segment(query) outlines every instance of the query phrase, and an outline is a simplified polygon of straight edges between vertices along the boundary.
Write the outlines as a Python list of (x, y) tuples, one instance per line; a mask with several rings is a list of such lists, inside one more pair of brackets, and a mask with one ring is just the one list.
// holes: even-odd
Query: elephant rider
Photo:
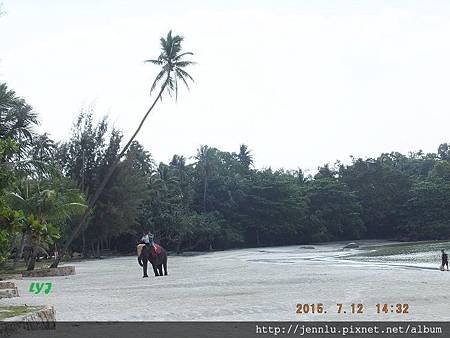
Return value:
[(143, 237), (141, 239), (142, 242), (147, 245), (153, 246), (154, 244), (154, 235), (147, 230), (145, 232), (144, 230)]
[(151, 254), (154, 255), (158, 255), (161, 251), (161, 247), (157, 244), (154, 241), (154, 235), (147, 230), (143, 232), (145, 233), (141, 239), (141, 242), (151, 249)]

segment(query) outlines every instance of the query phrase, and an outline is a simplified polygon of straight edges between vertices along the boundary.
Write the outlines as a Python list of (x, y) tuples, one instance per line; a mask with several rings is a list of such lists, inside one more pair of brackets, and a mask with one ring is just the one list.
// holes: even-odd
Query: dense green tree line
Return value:
[[(445, 208), (449, 194), (450, 165), (447, 144), (441, 144), (436, 154), (411, 153), (406, 156), (395, 152), (383, 154), (374, 159), (353, 159), (350, 164), (337, 163), (333, 166), (326, 165), (319, 168), (316, 176), (305, 176), (301, 170), (291, 171), (253, 168), (253, 157), (247, 146), (242, 145), (237, 152), (227, 152), (203, 145), (190, 160), (175, 154), (169, 163), (155, 164), (150, 155), (138, 143), (134, 144), (121, 165), (125, 165), (128, 161), (131, 168), (122, 179), (118, 172), (110, 186), (118, 185), (117, 192), (129, 198), (121, 198), (120, 210), (130, 218), (115, 216), (110, 220), (106, 217), (113, 211), (105, 209), (103, 217), (93, 216), (89, 238), (98, 241), (97, 236), (101, 235), (107, 248), (130, 250), (139, 232), (144, 229), (150, 229), (161, 243), (173, 250), (204, 250), (259, 245), (278, 245), (364, 238), (386, 238), (406, 240), (427, 239), (447, 239), (450, 234), (450, 223)], [(103, 204), (112, 208), (119, 205), (119, 201), (107, 201), (109, 197), (106, 193), (94, 214), (99, 213)], [(120, 179), (145, 182), (139, 185), (142, 189), (130, 191), (134, 186), (120, 183)], [(62, 144), (60, 148), (75, 149), (73, 137), (69, 143)], [(71, 178), (79, 182), (86, 182), (79, 173)], [(113, 227), (114, 220), (120, 220), (122, 227)], [(100, 129), (106, 123), (102, 121), (92, 130)], [(74, 130), (78, 132), (83, 129), (78, 126)], [(71, 161), (64, 160), (66, 167)]]
[[(98, 256), (105, 250), (131, 251), (142, 230), (148, 229), (155, 233), (157, 241), (173, 251), (221, 249), (244, 246), (277, 245), (369, 238), (381, 238), (407, 240), (448, 239), (450, 234), (450, 146), (442, 143), (435, 153), (416, 152), (405, 155), (395, 152), (382, 154), (376, 158), (353, 158), (350, 164), (337, 163), (320, 167), (314, 176), (305, 176), (301, 170), (254, 169), (252, 152), (244, 144), (234, 153), (202, 145), (190, 159), (175, 154), (170, 162), (156, 164), (149, 152), (134, 140), (122, 158), (79, 234), (70, 248), (87, 256)], [(92, 109), (83, 110), (74, 123), (70, 137), (57, 144), (46, 134), (35, 133), (38, 117), (29, 105), (5, 84), (0, 84), (0, 261), (25, 259), (29, 269), (33, 268), (37, 257), (51, 254), (58, 250), (77, 224), (85, 209), (87, 199), (95, 193), (105, 175), (118, 156), (123, 142), (121, 131), (110, 127), (107, 118), (95, 122)]]

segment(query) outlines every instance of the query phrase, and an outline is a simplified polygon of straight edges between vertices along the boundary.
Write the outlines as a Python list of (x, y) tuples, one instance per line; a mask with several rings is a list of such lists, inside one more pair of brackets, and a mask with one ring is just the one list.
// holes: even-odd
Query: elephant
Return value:
[[(155, 244), (155, 248), (154, 250), (150, 245), (140, 244), (138, 247), (138, 262), (141, 267), (143, 267), (143, 278), (148, 277), (147, 272), (147, 261), (149, 261), (152, 265), (154, 273), (156, 277), (163, 276), (163, 267), (164, 269), (164, 275), (167, 275), (167, 253), (165, 249), (159, 245)], [(158, 249), (159, 253), (155, 253), (155, 249)]]

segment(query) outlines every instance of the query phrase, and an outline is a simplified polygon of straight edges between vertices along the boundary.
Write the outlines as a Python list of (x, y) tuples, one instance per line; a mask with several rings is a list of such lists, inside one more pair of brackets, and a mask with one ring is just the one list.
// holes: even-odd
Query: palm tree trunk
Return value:
[(36, 248), (32, 248), (32, 252), (29, 258), (27, 265), (27, 271), (31, 271), (34, 270), (35, 266), (36, 258)]
[(208, 184), (207, 177), (205, 174), (204, 183), (204, 187), (203, 198), (203, 202), (204, 212), (208, 211), (207, 210), (206, 201), (207, 203), (207, 186)]
[(52, 262), (51, 266), (52, 268), (56, 268), (60, 261), (60, 257), (62, 257), (78, 234), (84, 225), (90, 213), (109, 180), (112, 175), (120, 162), (121, 159), (124, 155), (142, 127), (146, 119), (158, 101), (161, 97), (163, 92), (167, 85), (167, 80), (170, 75), (170, 71), (166, 80), (162, 86), (159, 93), (141, 121), (138, 127), (128, 142), (119, 154), (116, 159), (110, 167), (107, 173), (104, 177), (99, 187), (96, 191), (94, 195), (89, 201), (88, 205), (78, 225), (72, 232), (62, 248), (61, 255)]
[(15, 268), (19, 259), (20, 260), (21, 256), (22, 257), (25, 244), (25, 232), (23, 232), (21, 238), (20, 243), (15, 256), (13, 264), (13, 268)]
[(100, 240), (98, 240), (97, 243), (97, 249), (96, 258), (100, 258)]
[(82, 233), (82, 246), (81, 257), (83, 257), (83, 259), (86, 255), (86, 247), (85, 232), (83, 228)]

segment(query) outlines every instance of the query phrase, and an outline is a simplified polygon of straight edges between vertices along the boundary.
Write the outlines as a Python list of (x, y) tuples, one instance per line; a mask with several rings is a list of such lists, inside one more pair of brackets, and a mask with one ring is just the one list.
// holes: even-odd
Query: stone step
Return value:
[[(53, 306), (46, 306), (44, 307), (29, 307), (24, 314), (6, 318), (1, 321), (0, 330), (0, 337), (9, 336), (20, 337), (20, 333), (24, 334), (24, 331), (37, 330), (55, 330), (56, 326), (55, 311)], [(58, 335), (35, 332), (37, 333), (28, 335), (27, 336), (47, 337), (50, 336), (60, 336)], [(3, 309), (8, 311), (8, 308)]]
[(0, 289), (12, 289), (16, 288), (16, 286), (14, 282), (6, 281), (0, 281)]
[(75, 273), (75, 267), (73, 266), (61, 266), (57, 268), (36, 269), (38, 270), (26, 271), (22, 272), (23, 277), (40, 277), (59, 276), (63, 276), (74, 275)]
[(3, 298), (8, 298), (19, 297), (19, 293), (17, 287), (9, 289), (0, 289), (0, 299)]
[(13, 279), (13, 280), (22, 279), (22, 274), (1, 274), (0, 277), (0, 281), (10, 280)]

